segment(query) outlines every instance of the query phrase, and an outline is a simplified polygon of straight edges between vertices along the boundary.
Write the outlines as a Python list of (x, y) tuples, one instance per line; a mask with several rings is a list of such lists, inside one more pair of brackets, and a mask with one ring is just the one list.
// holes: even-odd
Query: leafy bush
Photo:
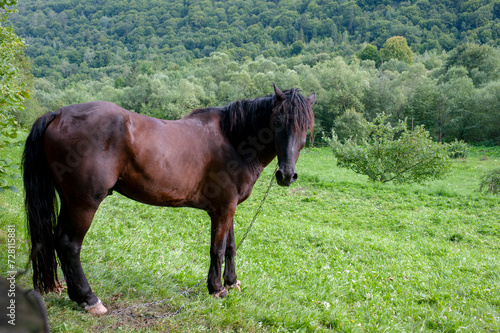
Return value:
[(332, 130), (332, 138), (325, 137), (338, 160), (338, 165), (368, 176), (373, 181), (385, 182), (394, 181), (400, 183), (422, 182), (423, 180), (442, 178), (450, 169), (447, 146), (433, 141), (429, 133), (421, 126), (417, 126), (414, 131), (409, 131), (405, 122), (400, 121), (395, 127), (391, 125), (384, 114), (379, 114), (373, 123), (368, 123), (369, 135), (360, 144), (352, 139), (347, 139), (344, 144), (339, 141), (336, 133)]
[(491, 171), (487, 173), (482, 177), (480, 185), (480, 191), (483, 192), (494, 194), (500, 194), (500, 168)]
[(461, 158), (467, 158), (469, 154), (469, 145), (462, 140), (458, 141), (456, 138), (455, 141), (448, 144), (448, 151), (449, 157), (454, 159)]

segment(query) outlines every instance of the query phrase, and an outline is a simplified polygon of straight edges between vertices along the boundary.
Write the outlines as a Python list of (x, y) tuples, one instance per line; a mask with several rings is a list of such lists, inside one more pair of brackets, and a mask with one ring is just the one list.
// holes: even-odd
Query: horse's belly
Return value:
[(178, 207), (184, 206), (195, 207), (201, 206), (197, 203), (199, 200), (199, 190), (196, 185), (189, 181), (182, 182), (177, 179), (169, 182), (167, 177), (163, 179), (140, 179), (143, 177), (131, 178), (120, 178), (113, 189), (122, 194), (134, 200), (152, 205)]

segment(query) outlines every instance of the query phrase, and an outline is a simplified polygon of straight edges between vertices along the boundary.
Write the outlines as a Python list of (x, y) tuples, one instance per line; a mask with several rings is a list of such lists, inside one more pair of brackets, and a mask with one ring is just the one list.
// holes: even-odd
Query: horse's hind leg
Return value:
[(103, 314), (108, 311), (92, 291), (81, 266), (80, 253), (83, 240), (90, 226), (99, 204), (95, 203), (68, 204), (62, 199), (61, 209), (55, 233), (54, 241), (56, 249), (66, 281), (69, 297), (91, 313), (96, 314)]

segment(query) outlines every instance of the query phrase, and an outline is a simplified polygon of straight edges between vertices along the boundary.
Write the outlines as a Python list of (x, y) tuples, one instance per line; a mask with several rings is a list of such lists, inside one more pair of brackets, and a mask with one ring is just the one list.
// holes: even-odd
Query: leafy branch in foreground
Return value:
[(405, 122), (401, 121), (395, 126), (387, 122), (387, 115), (379, 114), (372, 123), (368, 124), (368, 135), (360, 141), (352, 138), (348, 139), (343, 143), (339, 141), (336, 133), (332, 130), (332, 137), (325, 137), (337, 159), (337, 165), (353, 170), (357, 173), (367, 175), (371, 180), (385, 183), (392, 181), (400, 183), (409, 183), (441, 178), (450, 171), (450, 163), (448, 159), (448, 146), (434, 142), (430, 137), (429, 132), (425, 130), (423, 126), (418, 126), (412, 131), (408, 130)]
[[(15, 118), (16, 111), (24, 109), (24, 100), (30, 97), (24, 75), (20, 70), (18, 65), (24, 57), (23, 52), (25, 47), (24, 43), (14, 32), (12, 28), (3, 26), (3, 23), (9, 14), (16, 11), (7, 8), (15, 5), (18, 2), (14, 0), (0, 0), (0, 150), (4, 151), (6, 147), (14, 145), (21, 145), (20, 140), (17, 138), (18, 130)], [(21, 177), (17, 174), (18, 164), (5, 156), (0, 156), (0, 192), (9, 189), (13, 191), (17, 191), (17, 187), (9, 185), (10, 179), (15, 179)]]
[(16, 4), (16, 1), (10, 1), (0, 0), (0, 113), (5, 114), (15, 114), (14, 110), (19, 110), (24, 108), (24, 100), (30, 97), (24, 75), (20, 70), (19, 65), (24, 57), (23, 52), (25, 48), (24, 42), (14, 32), (13, 28), (4, 26), (3, 22), (10, 13), (14, 12), (14, 10), (8, 10), (7, 8)]
[[(6, 148), (14, 145), (18, 145), (21, 143), (18, 137), (18, 132), (15, 120), (11, 117), (7, 117), (0, 113), (0, 150), (4, 152)], [(8, 189), (16, 193), (19, 190), (14, 186), (9, 184), (10, 180), (20, 178), (19, 171), (19, 164), (4, 156), (0, 156), (0, 193), (1, 193)]]

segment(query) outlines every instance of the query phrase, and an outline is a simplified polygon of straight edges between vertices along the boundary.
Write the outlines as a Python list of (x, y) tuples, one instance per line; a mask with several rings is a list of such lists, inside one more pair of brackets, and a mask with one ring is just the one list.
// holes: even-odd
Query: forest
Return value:
[(235, 60), (258, 56), (286, 58), (302, 51), (306, 44), (314, 42), (315, 51), (328, 52), (336, 51), (341, 56), (351, 56), (360, 44), (369, 43), (381, 48), (387, 39), (393, 36), (404, 36), (414, 52), (422, 54), (427, 50), (448, 51), (466, 42), (486, 43), (497, 47), (500, 36), (500, 0), (443, 1), (421, 0), (416, 1), (326, 0), (235, 0), (213, 1), (183, 0), (111, 0), (63, 1), (27, 0), (18, 4), (18, 13), (10, 18), (18, 34), (30, 45), (26, 53), (33, 61), (34, 76), (49, 76), (55, 69), (67, 77), (88, 67), (100, 68), (146, 60), (155, 62), (156, 69), (163, 69), (174, 63), (183, 65), (194, 59), (208, 56), (215, 51), (224, 51), (232, 55)]
[[(189, 0), (159, 1), (127, 0), (87, 1), (66, 0), (60, 1), (27, 0), (17, 4), (18, 12), (9, 16), (9, 22), (28, 45), (24, 53), (31, 60), (32, 98), (18, 119), (28, 124), (38, 114), (69, 104), (94, 100), (108, 100), (134, 111), (166, 119), (177, 119), (195, 107), (222, 106), (237, 99), (258, 97), (272, 92), (272, 81), (284, 89), (296, 86), (306, 93), (317, 92), (316, 117), (316, 139), (320, 141), (322, 132), (329, 133), (335, 124), (335, 119), (349, 109), (359, 112), (369, 121), (383, 111), (393, 121), (406, 119), (410, 127), (423, 124), (438, 141), (463, 140), (476, 143), (495, 144), (500, 142), (500, 0), (442, 1), (415, 0), (409, 1), (254, 0), (200, 1)], [(399, 36), (403, 43), (391, 49), (389, 42)]]

